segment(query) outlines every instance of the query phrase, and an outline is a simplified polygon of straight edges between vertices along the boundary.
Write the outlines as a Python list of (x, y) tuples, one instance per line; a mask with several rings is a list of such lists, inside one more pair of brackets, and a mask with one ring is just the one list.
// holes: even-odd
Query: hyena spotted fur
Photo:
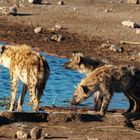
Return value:
[[(84, 101), (84, 100), (88, 98), (92, 95), (97, 91), (99, 91), (103, 98), (100, 110), (101, 111), (97, 112), (97, 113), (103, 116), (104, 116), (114, 91), (113, 84), (116, 81), (122, 85), (123, 85), (124, 89), (124, 94), (127, 96), (130, 103), (130, 108), (129, 106), (128, 112), (132, 111), (132, 110), (136, 111), (140, 111), (140, 106), (139, 108), (140, 102), (140, 95), (138, 95), (140, 91), (140, 86), (139, 88), (140, 78), (140, 71), (135, 68), (136, 67), (130, 66), (120, 66), (108, 65), (104, 65), (104, 66), (97, 68), (92, 72), (85, 78), (83, 79), (77, 87), (74, 93), (73, 100), (72, 98), (72, 103), (73, 105), (77, 105)], [(137, 79), (139, 82), (139, 83), (135, 81)]]
[(44, 89), (50, 73), (49, 65), (48, 64), (44, 57), (40, 55), (40, 53), (32, 49), (30, 46), (26, 45), (19, 45), (11, 46), (13, 45), (8, 45), (6, 46), (1, 46), (0, 49), (0, 64), (9, 69), (11, 82), (11, 99), (9, 111), (13, 111), (15, 102), (17, 89), (18, 81), (20, 80), (23, 84), (22, 92), (20, 97), (18, 101), (18, 105), (17, 110), (18, 112), (22, 111), (22, 107), (24, 100), (25, 95), (28, 89), (30, 96), (31, 101), (32, 99), (33, 105), (33, 111), (38, 111), (39, 107), (39, 101), (41, 97), (42, 94), (43, 96), (43, 91)]

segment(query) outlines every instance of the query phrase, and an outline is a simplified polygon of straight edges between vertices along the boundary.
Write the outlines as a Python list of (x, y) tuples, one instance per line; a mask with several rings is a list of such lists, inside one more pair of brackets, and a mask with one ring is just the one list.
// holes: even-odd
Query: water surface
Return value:
[[(69, 59), (65, 59), (52, 56), (46, 55), (42, 53), (46, 58), (49, 64), (51, 73), (44, 92), (44, 96), (41, 97), (41, 101), (40, 105), (43, 106), (53, 106), (51, 105), (60, 106), (70, 106), (70, 102), (69, 102), (72, 98), (75, 87), (81, 80), (81, 79), (85, 77), (85, 75), (83, 75), (78, 72), (70, 70), (67, 70), (63, 68), (63, 64)], [(4, 68), (1, 65), (0, 67), (0, 99), (7, 98), (11, 97), (10, 96), (10, 82), (9, 73), (8, 69)], [(118, 93), (114, 95), (109, 106), (109, 108), (113, 109), (117, 108), (124, 109), (128, 108), (128, 102), (122, 93)], [(31, 111), (31, 106), (28, 105), (29, 99), (29, 94), (26, 94), (25, 101), (23, 107), (24, 111)], [(80, 107), (87, 106), (91, 106), (89, 107), (93, 108), (93, 97), (91, 97), (82, 103)], [(19, 96), (21, 91), (22, 84), (20, 83), (19, 83), (17, 95), (17, 100)], [(7, 110), (7, 108), (6, 108), (1, 105), (0, 108), (0, 110)], [(2, 99), (1, 102), (4, 102)]]

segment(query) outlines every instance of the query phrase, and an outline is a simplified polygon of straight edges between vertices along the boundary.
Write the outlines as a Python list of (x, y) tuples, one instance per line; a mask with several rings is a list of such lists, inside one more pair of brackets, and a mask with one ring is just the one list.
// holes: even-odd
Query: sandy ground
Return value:
[[(48, 4), (34, 5), (27, 3), (27, 1), (19, 3), (18, 0), (8, 1), (10, 2), (0, 2), (0, 6), (12, 6), (17, 3), (18, 12), (17, 16), (1, 15), (0, 18), (0, 41), (5, 41), (9, 43), (14, 43), (19, 44), (24, 43), (52, 55), (56, 55), (60, 57), (70, 57), (73, 51), (79, 51), (83, 53), (88, 56), (95, 58), (107, 60), (108, 62), (116, 64), (122, 64), (126, 63), (135, 65), (140, 67), (140, 45), (130, 44), (120, 44), (120, 41), (139, 42), (140, 37), (140, 33), (138, 34), (136, 33), (136, 29), (126, 27), (121, 24), (122, 21), (127, 20), (131, 20), (137, 23), (140, 23), (139, 15), (140, 9), (140, 5), (131, 4), (127, 4), (125, 0), (121, 2), (116, 0), (65, 0), (63, 5), (57, 5), (57, 0), (50, 0)], [(132, 131), (130, 129), (124, 128), (122, 130), (123, 122), (118, 127), (118, 123), (112, 123), (107, 118), (107, 121), (97, 122), (99, 121), (83, 122), (76, 122), (74, 121), (66, 123), (46, 123), (48, 122), (39, 123), (23, 122), (26, 124), (26, 127), (32, 127), (36, 125), (40, 125), (43, 129), (44, 132), (48, 133), (52, 136), (50, 139), (54, 139), (87, 140), (99, 140), (117, 139), (130, 140), (139, 139), (139, 131)], [(0, 130), (0, 135), (2, 139), (12, 136), (14, 132), (18, 129), (17, 124), (24, 123), (22, 122), (18, 122), (5, 125), (1, 125)], [(59, 35), (60, 33), (63, 37), (63, 41), (52, 41), (51, 38), (54, 35)], [(123, 48), (123, 52), (117, 52), (110, 49), (111, 44), (115, 44), (115, 47)], [(42, 26), (42, 31), (36, 35), (34, 32), (34, 28)], [(63, 28), (58, 30), (54, 29), (55, 25), (61, 25)], [(139, 129), (139, 122), (137, 122), (137, 130)], [(115, 116), (114, 119), (120, 119)], [(95, 129), (96, 125), (99, 129)], [(107, 128), (101, 127), (106, 126)], [(8, 133), (7, 128), (9, 131)]]

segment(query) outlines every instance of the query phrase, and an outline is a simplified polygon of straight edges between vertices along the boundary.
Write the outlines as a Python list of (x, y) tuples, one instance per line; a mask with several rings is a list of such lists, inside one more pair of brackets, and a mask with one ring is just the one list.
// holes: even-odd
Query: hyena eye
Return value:
[(87, 94), (89, 90), (87, 86), (82, 86), (84, 93)]

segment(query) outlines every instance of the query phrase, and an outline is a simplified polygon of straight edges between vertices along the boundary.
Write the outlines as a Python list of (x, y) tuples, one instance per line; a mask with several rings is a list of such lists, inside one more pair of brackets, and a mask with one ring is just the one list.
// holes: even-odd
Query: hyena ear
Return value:
[(89, 90), (87, 86), (81, 86), (82, 93), (83, 91), (86, 95), (87, 94)]
[(81, 56), (82, 58), (83, 54), (77, 51), (73, 51), (72, 56)]
[(0, 49), (0, 54), (3, 54), (6, 49), (6, 46), (1, 46)]
[(80, 63), (81, 59), (81, 56), (75, 56), (74, 59), (75, 63)]

